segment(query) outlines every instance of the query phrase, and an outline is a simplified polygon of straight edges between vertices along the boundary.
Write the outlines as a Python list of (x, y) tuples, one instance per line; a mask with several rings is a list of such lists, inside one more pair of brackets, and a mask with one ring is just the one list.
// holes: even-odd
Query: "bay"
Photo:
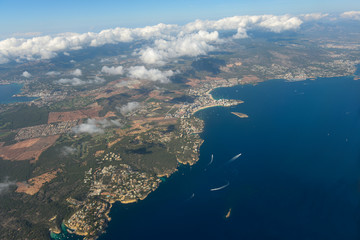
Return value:
[(37, 98), (29, 97), (13, 97), (13, 95), (20, 93), (23, 86), (22, 84), (7, 84), (3, 85), (0, 85), (0, 104), (7, 104), (17, 102), (25, 102), (33, 100)]
[[(257, 84), (215, 89), (212, 93), (215, 98), (241, 99), (245, 103), (229, 108), (216, 107), (202, 110), (197, 115), (205, 121), (205, 127), (202, 137), (205, 141), (201, 147), (199, 163), (191, 167), (183, 166), (146, 199), (134, 204), (125, 205), (118, 203), (114, 204), (110, 215), (112, 219), (105, 234), (100, 239), (234, 239), (251, 240), (276, 239), (280, 240), (297, 239), (359, 239), (360, 219), (359, 199), (360, 159), (360, 81), (354, 81), (352, 77), (339, 77), (292, 82), (277, 79)], [(239, 118), (230, 112), (239, 112), (247, 114), (250, 118)], [(230, 160), (241, 153), (235, 161)]]

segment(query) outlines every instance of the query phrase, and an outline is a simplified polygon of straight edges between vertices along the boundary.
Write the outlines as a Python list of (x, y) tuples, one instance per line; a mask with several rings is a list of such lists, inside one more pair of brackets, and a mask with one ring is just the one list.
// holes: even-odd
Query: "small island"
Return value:
[(233, 114), (239, 117), (240, 118), (247, 118), (250, 117), (246, 114), (237, 112), (230, 112)]
[(231, 215), (231, 210), (233, 209), (230, 208), (227, 213), (225, 217), (227, 220)]

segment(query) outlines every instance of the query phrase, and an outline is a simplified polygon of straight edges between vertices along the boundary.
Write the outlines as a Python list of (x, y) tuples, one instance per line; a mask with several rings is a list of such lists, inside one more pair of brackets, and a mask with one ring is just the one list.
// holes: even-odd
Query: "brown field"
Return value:
[(159, 124), (160, 125), (172, 124), (176, 123), (178, 119), (176, 118), (163, 119), (165, 118), (163, 117), (155, 117), (151, 118), (146, 118), (135, 120), (133, 120), (133, 124), (136, 125), (141, 125), (147, 123), (155, 122)]
[(147, 131), (151, 129), (153, 127), (152, 126), (148, 124), (153, 122), (158, 124), (156, 125), (165, 125), (176, 124), (178, 120), (177, 118), (167, 119), (162, 118), (164, 117), (157, 117), (155, 118), (146, 118), (135, 120), (133, 120), (132, 125), (132, 126), (127, 133), (127, 134), (132, 135), (136, 135)]
[(117, 135), (122, 136), (126, 135), (126, 130), (124, 130), (120, 128), (115, 130)]
[(201, 80), (197, 79), (188, 78), (187, 80), (189, 81), (184, 84), (194, 87), (195, 87), (201, 82), (199, 81)]
[(91, 105), (90, 104), (90, 108), (82, 110), (78, 110), (65, 112), (50, 112), (49, 115), (48, 120), (48, 124), (50, 123), (59, 122), (70, 121), (82, 119), (87, 118), (94, 118), (99, 116), (99, 111), (103, 110), (102, 109), (102, 106), (101, 106), (96, 103), (95, 103)]
[(105, 151), (104, 150), (100, 150), (95, 152), (95, 157), (98, 157), (102, 155)]
[(18, 188), (17, 187), (16, 192), (23, 193), (30, 195), (33, 195), (37, 193), (45, 183), (49, 182), (56, 177), (57, 173), (62, 171), (59, 168), (58, 170), (54, 170), (43, 174), (36, 177), (32, 178), (27, 181), (27, 183), (19, 182), (16, 184)]
[(28, 160), (32, 160), (32, 162), (36, 162), (43, 151), (52, 146), (59, 137), (59, 135), (55, 135), (53, 136), (43, 137), (30, 139), (22, 141), (12, 145), (6, 146), (0, 146), (0, 157), (6, 160), (17, 161)]
[(158, 121), (158, 124), (161, 125), (167, 125), (176, 124), (178, 120), (177, 118), (173, 118), (171, 119), (165, 119)]
[(108, 112), (107, 112), (105, 116), (102, 118), (116, 117), (116, 113), (111, 111), (110, 111)]
[(223, 80), (223, 78), (219, 77), (213, 77), (207, 76), (204, 78), (208, 81), (219, 80)]
[(253, 75), (247, 75), (248, 76), (244, 76), (242, 79), (242, 81), (244, 84), (249, 83), (255, 83), (260, 82), (260, 79), (257, 77)]
[(98, 99), (105, 98), (109, 98), (115, 95), (117, 95), (123, 93), (124, 93), (124, 89), (120, 88), (118, 89), (117, 89), (113, 91), (108, 93), (104, 92), (102, 92), (96, 95), (95, 99), (97, 100)]
[[(122, 83), (123, 82), (127, 82), (125, 81), (129, 79), (120, 79), (108, 83), (107, 85), (101, 88), (90, 93), (89, 95), (95, 96), (95, 99), (108, 98), (125, 92), (126, 90), (125, 91), (124, 87), (120, 87)], [(106, 92), (109, 90), (111, 90), (110, 92)], [(126, 86), (125, 84), (124, 86)]]
[(149, 93), (149, 98), (155, 98), (153, 99), (163, 100), (172, 99), (172, 97), (165, 96), (161, 96), (160, 93), (162, 93), (158, 90), (154, 90)]
[(107, 146), (109, 148), (110, 148), (115, 144), (122, 140), (122, 138), (119, 138), (113, 141), (108, 143)]

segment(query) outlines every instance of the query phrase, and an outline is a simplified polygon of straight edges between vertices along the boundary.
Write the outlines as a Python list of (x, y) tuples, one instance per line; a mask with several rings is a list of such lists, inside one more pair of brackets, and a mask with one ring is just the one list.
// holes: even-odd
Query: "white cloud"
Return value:
[(328, 16), (330, 15), (326, 13), (327, 14), (319, 13), (311, 13), (309, 14), (304, 14), (300, 15), (300, 18), (305, 21), (309, 21), (318, 20)]
[(341, 17), (346, 18), (352, 19), (355, 20), (360, 20), (360, 11), (347, 11), (349, 12), (345, 12), (340, 15)]
[(237, 30), (237, 33), (232, 37), (237, 38), (247, 38), (247, 30), (255, 28), (262, 29), (278, 33), (284, 31), (297, 29), (303, 22), (297, 17), (293, 17), (289, 15), (278, 16), (270, 15), (263, 15), (261, 16), (236, 16), (222, 19), (215, 21), (201, 20), (197, 20), (188, 24), (181, 28), (177, 36), (168, 37), (167, 39), (158, 39), (154, 41), (154, 46), (141, 49), (138, 53), (142, 61), (147, 64), (163, 65), (172, 58), (184, 56), (196, 56), (205, 54), (210, 51), (214, 50), (216, 48), (211, 44), (223, 42), (219, 38), (218, 30)]
[(143, 80), (158, 81), (164, 83), (170, 82), (169, 81), (169, 77), (173, 76), (174, 72), (170, 70), (166, 71), (161, 71), (157, 69), (151, 68), (153, 69), (147, 69), (143, 66), (133, 66), (128, 69), (128, 77)]
[(100, 133), (98, 134), (104, 133), (104, 129), (108, 127), (116, 126), (117, 127), (122, 127), (122, 125), (119, 120), (109, 120), (105, 119), (101, 120), (93, 119), (87, 119), (87, 121), (77, 126), (72, 129), (74, 133), (78, 134), (82, 133), (86, 133), (93, 134)]
[(96, 76), (94, 77), (92, 78), (94, 79), (89, 80), (88, 83), (93, 84), (100, 84), (105, 82), (105, 80), (104, 79), (97, 76)]
[(104, 30), (98, 33), (90, 32), (81, 34), (75, 33), (65, 33), (52, 36), (41, 36), (28, 39), (24, 38), (10, 38), (0, 41), (0, 64), (8, 62), (12, 60), (22, 61), (23, 60), (48, 59), (55, 57), (58, 52), (77, 50), (87, 47), (93, 46), (91, 47), (101, 46), (105, 44), (113, 44), (121, 42), (130, 42), (139, 39), (145, 39), (147, 40), (152, 38), (159, 37), (172, 31), (173, 28), (177, 28), (177, 26), (173, 25), (158, 24), (158, 25), (132, 29), (128, 28), (117, 28)]
[(32, 76), (29, 72), (25, 71), (22, 73), (22, 76), (26, 78), (30, 78)]
[(115, 67), (113, 66), (111, 67), (103, 66), (101, 70), (101, 72), (102, 72), (109, 75), (122, 75), (124, 72), (124, 70), (122, 66)]
[(191, 32), (201, 30), (210, 30), (208, 29), (217, 30), (241, 30), (239, 31), (247, 30), (255, 28), (263, 28), (270, 31), (277, 32), (288, 30), (294, 30), (298, 28), (302, 23), (302, 22), (299, 18), (288, 15), (277, 16), (273, 15), (260, 15), (258, 16), (237, 16), (224, 18), (216, 21), (211, 21), (207, 20), (203, 21), (201, 20), (197, 20), (188, 24), (184, 28), (185, 30)]
[(82, 75), (82, 71), (80, 69), (76, 69), (72, 71), (71, 72), (70, 74), (74, 76), (77, 76), (78, 77)]
[(62, 53), (66, 56), (70, 56), (70, 53), (66, 52)]
[(211, 32), (201, 30), (196, 33), (185, 34), (184, 32), (180, 32), (177, 37), (171, 38), (170, 40), (160, 39), (154, 41), (154, 47), (148, 47), (139, 51), (140, 58), (144, 63), (149, 64), (163, 65), (168, 59), (183, 56), (197, 56), (208, 52), (215, 48), (208, 43), (213, 43), (219, 40), (219, 35), (217, 31)]
[(98, 33), (90, 32), (81, 34), (75, 33), (65, 33), (52, 36), (39, 36), (28, 39), (24, 38), (10, 38), (0, 41), (0, 64), (8, 62), (13, 60), (18, 61), (40, 59), (49, 59), (55, 57), (59, 53), (63, 53), (67, 56), (67, 51), (76, 50), (88, 47), (94, 47), (101, 46), (105, 44), (114, 44), (122, 42), (130, 42), (136, 40), (149, 40), (149, 46), (138, 52), (141, 58), (145, 63), (156, 64), (166, 62), (168, 59), (180, 56), (195, 56), (206, 53), (213, 48), (210, 44), (218, 41), (219, 36), (217, 31), (222, 30), (236, 30), (237, 34), (233, 37), (246, 37), (247, 30), (254, 28), (264, 29), (269, 31), (278, 32), (297, 29), (302, 23), (300, 18), (287, 15), (278, 16), (270, 15), (263, 15), (259, 16), (238, 16), (225, 18), (215, 21), (201, 20), (197, 20), (184, 26), (161, 24), (139, 28), (121, 28), (107, 29)]
[(77, 150), (76, 148), (68, 146), (65, 146), (61, 148), (61, 155), (66, 156), (74, 154)]
[(46, 73), (46, 75), (51, 76), (55, 76), (60, 75), (60, 72), (54, 71), (50, 71)]
[(120, 42), (129, 42), (140, 39), (144, 39), (147, 40), (153, 38), (160, 37), (172, 31), (179, 27), (175, 25), (168, 25), (160, 23), (154, 26), (149, 26), (142, 28), (128, 29), (130, 28), (119, 28), (103, 30), (98, 34), (92, 34), (93, 38), (91, 42), (90, 41), (90, 46), (100, 46), (106, 44), (112, 44)]
[(298, 28), (299, 28), (302, 23), (300, 19), (296, 17), (292, 17), (288, 15), (283, 15), (285, 16), (266, 16), (258, 23), (257, 24), (258, 26), (269, 30), (273, 32), (279, 33), (283, 31), (290, 30), (294, 30)]
[(62, 78), (56, 81), (56, 83), (63, 85), (68, 85), (77, 86), (84, 85), (88, 82), (82, 80), (78, 78), (71, 78), (73, 79), (66, 78)]
[(131, 102), (127, 103), (127, 104), (120, 107), (116, 107), (117, 110), (120, 111), (121, 114), (125, 115), (129, 113), (134, 111), (140, 107), (140, 103), (136, 102)]
[(0, 194), (1, 194), (6, 191), (7, 191), (10, 186), (15, 185), (15, 182), (11, 181), (8, 180), (8, 178), (7, 176), (3, 182), (0, 182)]
[(62, 78), (56, 81), (54, 81), (58, 84), (70, 86), (77, 86), (93, 84), (100, 84), (104, 82), (105, 82), (105, 80), (99, 77), (96, 76), (91, 79), (86, 81), (75, 77), (73, 78)]

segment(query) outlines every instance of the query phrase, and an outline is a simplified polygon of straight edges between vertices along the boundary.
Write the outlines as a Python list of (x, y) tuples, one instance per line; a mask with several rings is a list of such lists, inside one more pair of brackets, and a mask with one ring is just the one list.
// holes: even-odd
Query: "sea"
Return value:
[[(241, 85), (229, 88), (217, 88), (212, 93), (215, 99), (223, 98), (244, 100), (243, 104), (231, 107), (216, 107), (203, 110), (196, 114), (206, 122), (202, 136), (204, 142), (200, 150), (200, 158), (197, 164), (190, 166), (180, 166), (178, 171), (161, 183), (160, 187), (144, 200), (137, 203), (126, 205), (115, 203), (110, 214), (111, 219), (106, 233), (101, 236), (100, 240), (115, 239), (228, 239), (255, 240), (335, 240), (344, 239), (351, 240), (360, 239), (360, 105), (360, 80), (356, 82), (352, 76), (290, 82), (282, 80), (270, 80), (254, 85)], [(230, 112), (238, 112), (248, 114), (249, 118), (239, 118)], [(67, 235), (66, 238), (75, 239), (74, 235)]]
[(13, 95), (21, 93), (21, 90), (23, 86), (22, 84), (3, 84), (5, 85), (0, 85), (0, 104), (7, 104), (17, 102), (27, 102), (35, 99), (37, 98), (29, 97), (13, 97)]

